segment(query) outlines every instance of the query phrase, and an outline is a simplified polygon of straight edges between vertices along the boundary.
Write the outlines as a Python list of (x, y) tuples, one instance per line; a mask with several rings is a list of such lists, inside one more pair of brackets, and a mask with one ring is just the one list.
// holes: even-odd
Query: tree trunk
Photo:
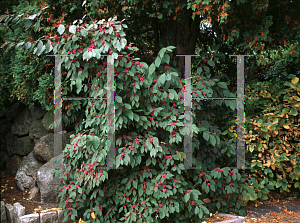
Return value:
[[(199, 31), (200, 18), (196, 16), (194, 20), (191, 17), (193, 11), (184, 9), (180, 13), (180, 22), (178, 17), (175, 21), (171, 18), (164, 23), (159, 24), (158, 28), (160, 33), (160, 41), (163, 47), (170, 46), (174, 46), (177, 48), (173, 51), (177, 54), (174, 55), (194, 55), (195, 53), (196, 42)], [(184, 56), (176, 56), (178, 64), (178, 68), (182, 71), (184, 70), (185, 60)]]

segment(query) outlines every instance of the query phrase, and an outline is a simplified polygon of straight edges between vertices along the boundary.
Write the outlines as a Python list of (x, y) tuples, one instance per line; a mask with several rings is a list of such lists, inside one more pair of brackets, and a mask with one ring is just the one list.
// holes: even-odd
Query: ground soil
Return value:
[[(255, 201), (249, 201), (246, 206), (247, 214), (245, 218), (245, 223), (272, 223), (274, 222), (278, 223), (282, 222), (289, 223), (300, 223), (300, 198), (298, 193), (297, 197), (293, 194), (281, 194), (277, 192), (271, 191), (269, 195), (270, 199), (266, 201), (263, 201), (259, 199)], [(40, 193), (35, 197), (31, 200), (28, 199), (29, 195), (28, 191), (23, 192), (18, 190), (16, 186), (15, 180), (15, 176), (6, 175), (3, 171), (0, 171), (1, 177), (0, 181), (1, 185), (1, 201), (3, 201), (7, 204), (12, 204), (19, 203), (25, 207), (25, 214), (28, 214), (41, 211), (45, 212), (53, 210), (59, 208), (59, 203), (46, 204), (40, 202)], [(229, 218), (212, 215), (212, 217), (205, 222), (207, 223), (214, 223), (229, 220)], [(84, 221), (76, 221), (76, 223)], [(263, 209), (267, 206), (266, 210)]]
[(44, 209), (42, 210), (53, 208), (57, 208), (59, 207), (59, 203), (51, 204), (47, 204), (39, 202), (41, 201), (40, 192), (31, 200), (27, 200), (29, 197), (29, 191), (22, 192), (17, 188), (15, 180), (15, 176), (7, 175), (6, 175), (4, 171), (1, 171), (1, 201), (5, 201), (5, 204), (10, 204), (12, 205), (16, 203), (20, 203), (21, 205), (25, 207), (25, 215), (30, 214), (35, 212), (34, 208), (35, 209)]
[(256, 201), (251, 201), (247, 204), (246, 208), (247, 212), (247, 216), (245, 218), (245, 223), (284, 223), (300, 223), (300, 198), (299, 193), (288, 193), (286, 192), (281, 194), (278, 192), (271, 191), (268, 195), (269, 199), (265, 201), (259, 199)]

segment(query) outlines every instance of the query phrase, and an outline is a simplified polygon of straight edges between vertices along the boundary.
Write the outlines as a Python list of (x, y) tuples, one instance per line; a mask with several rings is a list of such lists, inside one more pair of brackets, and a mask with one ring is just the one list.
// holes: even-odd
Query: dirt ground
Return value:
[(25, 215), (28, 214), (34, 213), (34, 209), (44, 209), (42, 210), (53, 208), (57, 208), (59, 207), (59, 203), (53, 204), (49, 204), (41, 203), (40, 193), (38, 193), (36, 197), (35, 197), (31, 200), (27, 200), (30, 194), (28, 192), (30, 191), (24, 191), (26, 192), (19, 191), (17, 187), (16, 188), (15, 176), (11, 176), (7, 175), (2, 171), (1, 172), (1, 201), (5, 201), (5, 204), (10, 204), (12, 205), (16, 203), (20, 203), (21, 205), (25, 207)]

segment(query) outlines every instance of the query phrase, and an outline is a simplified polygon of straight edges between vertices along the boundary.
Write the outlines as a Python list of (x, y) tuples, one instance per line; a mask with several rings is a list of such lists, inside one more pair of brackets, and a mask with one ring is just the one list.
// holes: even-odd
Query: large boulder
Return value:
[[(33, 154), (35, 158), (43, 162), (47, 162), (51, 160), (54, 156), (54, 133), (50, 133), (36, 141), (33, 152), (35, 152)], [(62, 135), (62, 151), (65, 147), (67, 143), (68, 145), (70, 142), (70, 135), (74, 134), (71, 132), (67, 133), (65, 130)]]
[(49, 110), (44, 116), (42, 120), (43, 125), (45, 129), (49, 132), (54, 133), (54, 128), (52, 129), (49, 128), (49, 125), (54, 123), (54, 118), (53, 111)]
[(32, 151), (33, 151), (34, 146), (34, 142), (31, 140), (29, 136), (23, 136), (25, 137), (20, 137), (16, 140), (15, 145), (15, 153), (18, 155), (26, 156), (27, 155)]
[(1, 223), (7, 223), (7, 219), (5, 205), (4, 201), (1, 201)]
[(10, 130), (6, 135), (5, 138), (6, 136), (6, 148), (7, 152), (10, 156), (12, 155), (16, 155), (16, 152), (15, 143), (17, 139), (17, 135), (16, 137)]
[(35, 142), (39, 139), (48, 134), (50, 133), (45, 129), (45, 128), (43, 124), (42, 120), (34, 120), (31, 125), (30, 131), (29, 134), (30, 139), (31, 139)]
[(30, 112), (29, 108), (25, 108), (21, 113), (17, 115), (11, 128), (11, 132), (15, 135), (21, 136), (28, 135), (30, 131), (32, 120), (31, 112)]
[(13, 155), (12, 157), (11, 155), (7, 161), (7, 167), (9, 168), (6, 168), (6, 174), (9, 175), (14, 175), (16, 174), (18, 169), (22, 162), (22, 156), (18, 155)]
[(42, 119), (47, 112), (46, 110), (42, 108), (42, 106), (38, 103), (37, 103), (33, 105), (34, 106), (30, 108), (31, 115), (33, 120), (38, 120)]
[(9, 160), (9, 156), (6, 151), (1, 150), (0, 153), (0, 158), (1, 156), (0, 163), (0, 170), (3, 171), (6, 169), (8, 160)]
[(14, 121), (10, 121), (7, 119), (1, 119), (0, 122), (0, 135), (4, 135), (8, 133), (10, 130), (12, 126), (13, 122)]
[(41, 198), (41, 202), (46, 203), (60, 203), (60, 198), (59, 200), (58, 195), (61, 191), (59, 189), (60, 186), (63, 186), (63, 181), (62, 183), (61, 179), (63, 176), (63, 172), (58, 176), (54, 179), (53, 180), (53, 175), (50, 173), (55, 169), (61, 169), (63, 164), (62, 159), (64, 154), (60, 154), (52, 159), (41, 167), (37, 172), (37, 184), (40, 190)]
[[(52, 129), (49, 128), (49, 125), (54, 123), (54, 116), (53, 111), (49, 110), (44, 116), (42, 120), (43, 126), (48, 132), (53, 133), (54, 133), (54, 128)], [(63, 130), (70, 131), (75, 131), (75, 125), (74, 123), (68, 126), (64, 126), (66, 125), (62, 122), (62, 130), (65, 131)]]
[(5, 119), (6, 119), (5, 110), (1, 110), (0, 113), (0, 120)]
[(18, 113), (19, 113), (25, 109), (26, 107), (26, 105), (21, 102), (16, 102), (16, 103), (6, 108), (4, 112), (6, 116), (6, 117), (9, 121), (14, 119)]
[(6, 143), (6, 137), (4, 135), (0, 135), (0, 158), (1, 156), (0, 163), (0, 168), (1, 170), (5, 170), (7, 163), (7, 161), (9, 157), (7, 150)]
[(40, 167), (44, 165), (45, 164), (35, 159), (33, 155), (33, 153), (32, 151), (29, 155), (24, 157), (15, 177), (17, 188), (22, 191), (29, 190), (33, 188), (36, 184), (36, 179), (35, 175), (37, 171)]

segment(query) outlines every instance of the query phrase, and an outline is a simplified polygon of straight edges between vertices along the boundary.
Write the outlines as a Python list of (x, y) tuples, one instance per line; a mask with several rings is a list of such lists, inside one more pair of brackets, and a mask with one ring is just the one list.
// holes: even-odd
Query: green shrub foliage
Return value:
[[(107, 118), (106, 114), (107, 100), (85, 100), (79, 107), (85, 106), (85, 122), (76, 126), (77, 133), (63, 151), (65, 168), (54, 175), (64, 172), (63, 180), (65, 184), (60, 195), (63, 199), (61, 205), (65, 207), (65, 216), (70, 215), (74, 219), (77, 212), (76, 202), (83, 200), (82, 207), (86, 210), (83, 218), (89, 222), (104, 222), (112, 219), (119, 222), (158, 222), (173, 219), (178, 222), (202, 219), (218, 209), (224, 212), (232, 211), (245, 216), (244, 202), (239, 201), (238, 196), (247, 195), (248, 192), (254, 193), (247, 182), (255, 179), (247, 179), (245, 174), (241, 175), (237, 169), (231, 171), (229, 167), (220, 168), (216, 160), (229, 156), (235, 156), (234, 147), (231, 153), (221, 152), (222, 144), (222, 135), (219, 127), (209, 120), (215, 113), (202, 114), (206, 106), (224, 108), (229, 111), (235, 110), (235, 101), (227, 102), (222, 101), (212, 102), (193, 101), (193, 155), (195, 165), (203, 168), (199, 170), (182, 170), (175, 167), (183, 167), (184, 105), (184, 87), (181, 73), (170, 65), (173, 47), (162, 48), (153, 63), (149, 66), (134, 56), (135, 47), (127, 46), (123, 29), (127, 27), (115, 18), (108, 21), (101, 21), (90, 25), (72, 26), (59, 25), (58, 30), (60, 35), (66, 33), (66, 40), (60, 38), (60, 43), (66, 41), (66, 44), (52, 44), (49, 39), (45, 47), (46, 54), (53, 49), (54, 54), (62, 50), (62, 54), (70, 54), (62, 60), (62, 67), (66, 69), (71, 80), (71, 89), (75, 85), (78, 93), (83, 91), (85, 96), (106, 98), (107, 74), (106, 59), (100, 58), (100, 54), (115, 55), (114, 65), (115, 69), (115, 122), (116, 152), (116, 166), (124, 168), (115, 170), (99, 169), (105, 167), (106, 147), (105, 143)], [(204, 59), (203, 66), (196, 70), (200, 77), (192, 83), (196, 87), (192, 97), (232, 97), (235, 95), (227, 91), (225, 82), (220, 82), (220, 74), (211, 78), (210, 67), (214, 64), (213, 60)], [(40, 54), (44, 50), (42, 42), (34, 49), (34, 53)], [(213, 198), (211, 203), (207, 205), (201, 200), (208, 197)], [(90, 78), (90, 88), (83, 83)], [(232, 166), (236, 165), (234, 158), (232, 163), (226, 163)], [(82, 130), (88, 131), (81, 135)]]

